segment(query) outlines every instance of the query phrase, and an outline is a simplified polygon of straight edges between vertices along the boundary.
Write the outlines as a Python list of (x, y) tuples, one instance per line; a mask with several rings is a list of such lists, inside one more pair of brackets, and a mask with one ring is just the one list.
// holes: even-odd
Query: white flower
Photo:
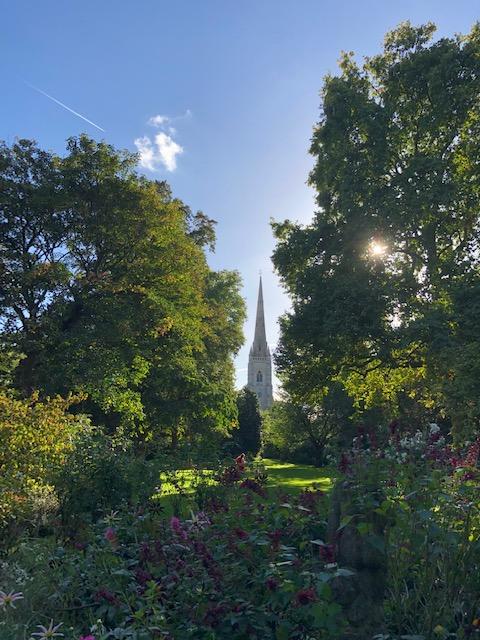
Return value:
[(32, 637), (37, 637), (41, 640), (49, 640), (56, 637), (62, 637), (65, 635), (57, 631), (62, 625), (63, 623), (54, 626), (53, 620), (51, 620), (48, 628), (42, 625), (36, 625), (41, 630), (32, 634)]
[(439, 432), (440, 431), (440, 427), (435, 423), (430, 423), (429, 425), (431, 434), (435, 434)]
[(23, 599), (23, 594), (20, 592), (16, 593), (12, 591), (8, 594), (3, 591), (0, 591), (0, 606), (4, 607), (9, 606), (13, 608), (17, 608), (14, 603), (19, 600)]

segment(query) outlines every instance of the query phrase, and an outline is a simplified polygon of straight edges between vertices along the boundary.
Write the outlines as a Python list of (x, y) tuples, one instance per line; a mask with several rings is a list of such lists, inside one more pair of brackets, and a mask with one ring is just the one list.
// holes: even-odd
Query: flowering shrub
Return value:
[[(60, 546), (52, 540), (30, 540), (15, 553), (15, 562), (21, 565), (31, 581), (24, 584), (22, 606), (31, 609), (28, 617), (19, 607), (9, 612), (11, 638), (36, 632), (35, 624), (60, 629), (67, 640), (125, 638), (138, 640), (163, 639), (299, 639), (339, 638), (343, 626), (340, 606), (332, 602), (330, 583), (341, 571), (334, 562), (333, 552), (321, 541), (325, 536), (326, 499), (321, 492), (309, 491), (294, 497), (268, 496), (260, 473), (255, 480), (243, 469), (236, 482), (218, 486), (219, 494), (228, 508), (218, 508), (216, 501), (207, 502), (202, 510), (165, 517), (155, 509), (118, 510), (88, 529), (84, 529)], [(9, 590), (14, 588), (7, 569), (0, 574), (0, 581)]]
[[(415, 637), (419, 639), (480, 637), (476, 621), (480, 619), (480, 517), (478, 456), (480, 449), (480, 439), (467, 445), (461, 450), (454, 450), (435, 423), (420, 431), (402, 433), (397, 423), (392, 423), (388, 439), (383, 446), (378, 446), (371, 434), (363, 432), (354, 440), (352, 449), (341, 457), (340, 468), (350, 482), (352, 494), (360, 502), (365, 499), (365, 488), (377, 484), (380, 489), (378, 501), (371, 504), (372, 513), (384, 517), (387, 526), (384, 544), (388, 560), (388, 595), (385, 607), (387, 626), (392, 635), (377, 638)], [(359, 530), (364, 537), (372, 534), (367, 526)]]

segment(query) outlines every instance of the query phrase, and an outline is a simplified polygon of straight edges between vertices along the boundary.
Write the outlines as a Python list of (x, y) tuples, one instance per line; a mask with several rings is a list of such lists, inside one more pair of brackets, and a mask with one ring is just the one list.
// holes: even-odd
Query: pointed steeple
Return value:
[(251, 352), (257, 355), (269, 355), (269, 350), (266, 337), (263, 296), (262, 279), (260, 275), (257, 305), (254, 340), (251, 348)]
[(248, 382), (247, 387), (257, 395), (261, 410), (268, 409), (272, 404), (273, 400), (272, 377), (272, 360), (266, 337), (262, 281), (260, 276), (256, 316), (255, 331), (253, 343), (250, 350), (248, 366)]

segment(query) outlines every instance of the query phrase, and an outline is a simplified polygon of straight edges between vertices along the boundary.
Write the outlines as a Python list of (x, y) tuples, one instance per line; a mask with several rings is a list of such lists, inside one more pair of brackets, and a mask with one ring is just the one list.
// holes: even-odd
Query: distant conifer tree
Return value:
[(237, 443), (242, 452), (254, 455), (258, 453), (261, 447), (261, 437), (262, 419), (256, 394), (245, 387), (238, 393), (237, 402), (239, 427), (237, 433)]

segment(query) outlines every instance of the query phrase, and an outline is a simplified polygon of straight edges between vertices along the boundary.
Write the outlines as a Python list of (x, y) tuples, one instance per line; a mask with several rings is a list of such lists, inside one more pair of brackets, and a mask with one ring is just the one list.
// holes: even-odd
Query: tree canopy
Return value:
[[(476, 24), (469, 35), (433, 40), (434, 24), (415, 27), (405, 22), (386, 36), (383, 52), (358, 64), (351, 52), (342, 55), (339, 75), (326, 77), (323, 88), (321, 118), (314, 130), (311, 151), (316, 163), (309, 179), (316, 192), (318, 208), (310, 225), (302, 226), (291, 222), (273, 223), (277, 241), (273, 261), (293, 302), (293, 311), (282, 318), (282, 334), (277, 363), (289, 392), (304, 401), (316, 402), (332, 381), (340, 381), (356, 401), (357, 410), (365, 417), (369, 409), (381, 407), (385, 416), (422, 406), (426, 410), (433, 407), (452, 420), (478, 420), (478, 405), (471, 405), (472, 387), (478, 397), (478, 377), (462, 363), (467, 359), (478, 360), (478, 320), (474, 310), (479, 281), (479, 221), (480, 27)], [(465, 415), (466, 404), (473, 412)]]
[(65, 158), (42, 150), (32, 141), (22, 140), (0, 147), (0, 307), (4, 353), (17, 353), (23, 358), (14, 372), (14, 387), (26, 396), (36, 390), (45, 395), (83, 393), (87, 398), (80, 406), (110, 432), (124, 431), (147, 438), (158, 437), (175, 444), (181, 434), (190, 438), (203, 433), (228, 432), (236, 418), (232, 357), (242, 343), (243, 301), (239, 294), (240, 279), (236, 272), (215, 272), (208, 267), (206, 251), (215, 247), (214, 221), (201, 212), (193, 214), (185, 204), (173, 196), (167, 183), (150, 181), (135, 172), (136, 156), (83, 136), (69, 139)]

